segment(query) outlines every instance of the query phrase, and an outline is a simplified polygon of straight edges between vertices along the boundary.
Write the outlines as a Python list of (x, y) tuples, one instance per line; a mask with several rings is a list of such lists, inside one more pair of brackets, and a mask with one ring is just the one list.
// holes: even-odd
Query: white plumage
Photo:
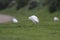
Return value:
[(18, 20), (15, 18), (13, 18), (12, 21), (14, 23), (18, 23)]
[(58, 17), (54, 17), (54, 21), (59, 21), (59, 18)]
[(37, 16), (33, 15), (27, 18), (30, 20), (32, 20), (32, 22), (36, 24), (37, 23), (39, 23), (39, 20)]

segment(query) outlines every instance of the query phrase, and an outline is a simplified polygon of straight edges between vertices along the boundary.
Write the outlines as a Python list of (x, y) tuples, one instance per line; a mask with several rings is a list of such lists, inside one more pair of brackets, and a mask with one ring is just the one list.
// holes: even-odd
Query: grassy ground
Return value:
[[(40, 8), (33, 10), (29, 10), (26, 8), (22, 8), (21, 10), (17, 11), (16, 11), (14, 7), (10, 9), (6, 9), (2, 11), (0, 11), (0, 13), (5, 14), (12, 15), (10, 16), (15, 16), (19, 21), (19, 23), (15, 24), (12, 23), (0, 24), (0, 40), (60, 40), (60, 21), (58, 22), (54, 22), (53, 19), (54, 16), (58, 16), (60, 19), (60, 12), (59, 11), (52, 14), (49, 13), (47, 8), (49, 7), (42, 8), (44, 9), (38, 9)], [(34, 24), (29, 20), (28, 19), (29, 16), (32, 16), (30, 15), (34, 15), (38, 16), (38, 17), (40, 21), (40, 23), (35, 25), (36, 24)]]

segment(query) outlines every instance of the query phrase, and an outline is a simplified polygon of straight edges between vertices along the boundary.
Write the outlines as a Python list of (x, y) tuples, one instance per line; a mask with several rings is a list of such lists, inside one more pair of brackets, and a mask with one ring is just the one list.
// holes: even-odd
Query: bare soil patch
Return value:
[(4, 23), (11, 22), (11, 21), (13, 17), (12, 16), (0, 14), (0, 23)]

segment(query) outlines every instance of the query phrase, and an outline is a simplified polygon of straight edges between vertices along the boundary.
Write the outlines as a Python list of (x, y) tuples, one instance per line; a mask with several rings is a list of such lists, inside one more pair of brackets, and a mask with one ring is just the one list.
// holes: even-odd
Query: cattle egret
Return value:
[(15, 18), (13, 18), (12, 21), (14, 23), (18, 23), (18, 20)]
[(39, 23), (39, 20), (37, 16), (33, 15), (27, 18), (30, 20), (32, 20), (32, 22), (36, 24), (37, 23)]
[(58, 17), (54, 17), (54, 21), (59, 21), (59, 18)]

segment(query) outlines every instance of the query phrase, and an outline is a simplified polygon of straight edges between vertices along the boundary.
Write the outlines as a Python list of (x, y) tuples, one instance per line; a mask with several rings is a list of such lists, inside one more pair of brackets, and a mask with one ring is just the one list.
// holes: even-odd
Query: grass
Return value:
[[(54, 16), (58, 16), (60, 19), (60, 14), (59, 16), (60, 12), (59, 11), (55, 12), (56, 13), (51, 14), (48, 12), (48, 8), (46, 7), (42, 9), (40, 9), (28, 10), (26, 7), (21, 9), (18, 11), (15, 10), (15, 7), (10, 8), (12, 9), (8, 9), (8, 8), (4, 10), (0, 11), (0, 13), (5, 14), (6, 14), (16, 17), (19, 21), (19, 23), (15, 24), (12, 23), (0, 24), (0, 40), (60, 40), (60, 21), (58, 22), (54, 22), (53, 19)], [(34, 15), (38, 16), (38, 17), (40, 21), (40, 23), (36, 24), (37, 25), (33, 24), (30, 20), (28, 20), (29, 15), (30, 17), (32, 15)]]

